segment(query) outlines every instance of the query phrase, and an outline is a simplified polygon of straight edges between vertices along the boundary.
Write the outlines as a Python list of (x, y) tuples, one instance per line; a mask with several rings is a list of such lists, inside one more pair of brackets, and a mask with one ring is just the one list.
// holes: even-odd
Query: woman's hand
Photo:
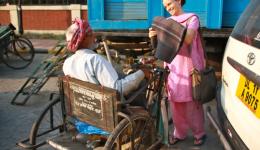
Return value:
[(151, 47), (152, 49), (156, 49), (157, 45), (157, 34), (155, 29), (151, 28), (149, 28), (149, 37), (151, 41)]
[(152, 28), (149, 28), (149, 38), (157, 36), (157, 35), (156, 31)]

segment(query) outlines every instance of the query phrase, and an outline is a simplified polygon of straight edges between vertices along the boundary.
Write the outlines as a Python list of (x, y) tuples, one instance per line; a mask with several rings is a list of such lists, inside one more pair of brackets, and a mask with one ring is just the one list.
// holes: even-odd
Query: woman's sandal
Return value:
[(183, 141), (183, 139), (181, 139), (174, 137), (170, 136), (169, 143), (170, 145), (174, 145), (181, 141)]
[(194, 142), (194, 146), (200, 146), (204, 144), (207, 137), (208, 136), (204, 135), (200, 138), (198, 139), (195, 138)]

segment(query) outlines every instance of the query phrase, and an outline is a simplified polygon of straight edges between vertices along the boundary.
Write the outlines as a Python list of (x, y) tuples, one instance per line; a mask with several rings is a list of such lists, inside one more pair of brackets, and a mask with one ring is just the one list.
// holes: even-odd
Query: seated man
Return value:
[[(93, 49), (97, 47), (96, 40), (92, 30), (90, 26), (86, 21), (79, 19), (75, 19), (73, 23), (67, 30), (66, 37), (68, 50), (74, 53), (73, 55), (66, 59), (63, 66), (63, 70), (64, 74), (80, 80), (102, 85), (103, 86), (115, 89), (121, 93), (121, 99), (124, 99), (124, 96), (126, 96), (132, 91), (138, 88), (139, 85), (144, 78), (145, 74), (141, 69), (121, 79), (119, 77), (116, 71), (113, 67), (105, 58), (93, 51)], [(143, 106), (146, 104), (138, 102), (136, 104)]]

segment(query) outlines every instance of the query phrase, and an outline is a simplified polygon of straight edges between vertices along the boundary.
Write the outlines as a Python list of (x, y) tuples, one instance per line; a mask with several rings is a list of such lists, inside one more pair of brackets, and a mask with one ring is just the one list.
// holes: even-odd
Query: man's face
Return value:
[(181, 1), (179, 0), (163, 0), (163, 4), (166, 9), (170, 14), (174, 16), (175, 15), (179, 15), (179, 13), (181, 9)]

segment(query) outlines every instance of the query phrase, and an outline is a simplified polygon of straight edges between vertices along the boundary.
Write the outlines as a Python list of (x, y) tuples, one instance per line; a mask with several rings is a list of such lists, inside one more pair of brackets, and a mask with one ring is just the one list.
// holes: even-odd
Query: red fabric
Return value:
[(73, 23), (69, 29), (69, 30), (66, 36), (67, 36), (67, 47), (71, 52), (75, 52), (78, 48), (81, 43), (84, 39), (87, 33), (93, 32), (88, 22), (84, 20), (77, 18), (71, 23)]

